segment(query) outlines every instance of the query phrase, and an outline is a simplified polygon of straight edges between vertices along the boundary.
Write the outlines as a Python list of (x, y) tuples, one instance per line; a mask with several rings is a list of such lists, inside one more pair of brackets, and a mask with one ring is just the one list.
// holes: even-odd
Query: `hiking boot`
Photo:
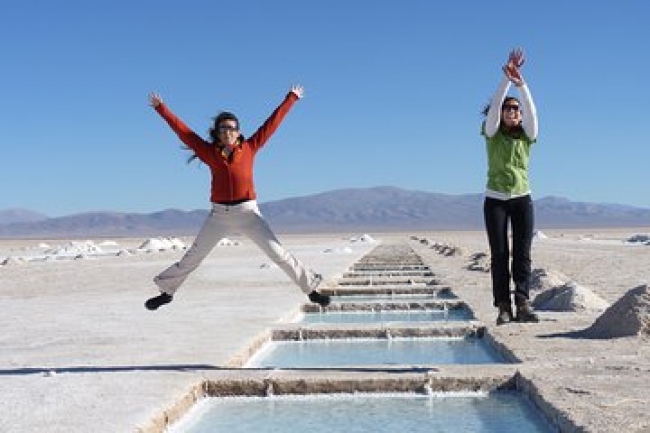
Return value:
[(501, 325), (509, 323), (513, 321), (513, 317), (512, 308), (509, 303), (503, 303), (498, 305), (498, 315), (496, 321), (496, 325)]
[(161, 306), (169, 303), (173, 300), (173, 296), (163, 292), (159, 295), (148, 299), (145, 303), (145, 307), (149, 310), (157, 310)]
[(311, 291), (313, 292), (309, 293), (308, 297), (311, 302), (319, 304), (321, 307), (325, 307), (329, 305), (331, 300), (329, 295), (324, 295), (316, 291)]
[(530, 305), (531, 304), (527, 301), (517, 304), (517, 313), (515, 319), (516, 321), (524, 323), (535, 323), (539, 322), (539, 318)]

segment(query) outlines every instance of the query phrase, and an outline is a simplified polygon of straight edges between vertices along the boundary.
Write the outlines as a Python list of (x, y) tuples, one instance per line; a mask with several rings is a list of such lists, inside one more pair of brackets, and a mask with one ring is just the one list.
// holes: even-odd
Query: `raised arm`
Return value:
[(523, 107), (522, 123), (522, 127), (527, 136), (532, 140), (536, 140), (538, 133), (538, 125), (536, 109), (529, 89), (521, 73), (521, 68), (525, 60), (523, 51), (519, 49), (511, 51), (508, 62), (503, 68), (505, 75), (515, 86), (518, 89)]
[(171, 111), (165, 104), (161, 95), (155, 92), (152, 92), (148, 95), (149, 103), (156, 111), (168, 124), (177, 135), (182, 142), (195, 152), (200, 159), (203, 159), (203, 155), (207, 153), (208, 144)]
[(522, 121), (522, 127), (527, 136), (534, 141), (537, 139), (538, 133), (538, 122), (535, 104), (534, 103), (528, 87), (525, 82), (522, 85), (517, 87), (521, 96), (523, 108)]
[(520, 49), (514, 49), (509, 55), (508, 61), (502, 68), (504, 73), (504, 77), (500, 84), (491, 101), (485, 122), (484, 132), (487, 137), (491, 137), (495, 135), (499, 128), (501, 121), (501, 108), (511, 84), (514, 84), (520, 94), (523, 111), (522, 122), (522, 127), (527, 136), (532, 140), (536, 140), (538, 133), (538, 126), (536, 109), (530, 92), (521, 73), (521, 68), (525, 61), (524, 52)]
[(258, 149), (263, 146), (277, 129), (286, 115), (290, 110), (295, 102), (304, 96), (304, 88), (299, 85), (293, 85), (282, 102), (256, 132), (248, 140), (253, 148)]
[(498, 87), (491, 100), (485, 122), (485, 127), (484, 132), (487, 137), (493, 137), (497, 132), (499, 128), (501, 120), (501, 108), (511, 84), (510, 80), (506, 77), (504, 77)]

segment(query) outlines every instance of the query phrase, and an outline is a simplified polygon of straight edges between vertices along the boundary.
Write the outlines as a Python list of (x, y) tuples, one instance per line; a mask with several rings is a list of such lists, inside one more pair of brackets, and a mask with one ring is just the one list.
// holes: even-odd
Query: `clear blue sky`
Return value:
[(147, 93), (157, 89), (171, 108), (201, 135), (207, 130), (212, 116), (225, 109), (239, 115), (244, 133), (250, 135), (277, 105), (294, 82), (304, 85), (306, 92), (256, 161), (256, 185), (260, 202), (345, 188), (391, 185), (409, 189), (455, 194), (483, 192), (486, 169), (484, 142), (479, 134), (482, 106), (489, 100), (502, 76), (501, 67), (512, 47), (522, 46), (528, 56), (523, 71), (538, 108), (540, 135), (532, 153), (531, 178), (534, 198), (555, 194), (579, 201), (617, 203), (649, 208), (650, 128), (650, 4), (647, 0), (613, 1), (564, 0), (538, 1), (333, 0), (325, 1), (283, 0), (192, 1), (152, 0), (25, 0), (4, 2), (0, 19), (2, 65), (0, 69), (1, 209), (26, 208), (53, 216), (99, 210), (150, 212), (168, 208), (193, 209), (208, 207), (209, 171), (200, 164), (188, 165), (176, 137), (147, 105)]

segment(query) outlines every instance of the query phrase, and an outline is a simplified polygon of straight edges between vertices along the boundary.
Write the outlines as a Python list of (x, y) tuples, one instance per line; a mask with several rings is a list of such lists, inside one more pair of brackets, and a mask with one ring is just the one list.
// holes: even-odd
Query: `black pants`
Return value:
[(534, 223), (534, 216), (533, 203), (530, 195), (508, 200), (500, 200), (487, 197), (484, 203), (484, 216), (491, 255), (491, 272), (494, 302), (495, 307), (504, 302), (510, 304), (510, 253), (508, 239), (508, 222), (510, 221), (512, 228), (512, 277), (515, 287), (515, 300), (520, 302), (529, 299), (529, 289), (531, 270), (531, 251)]

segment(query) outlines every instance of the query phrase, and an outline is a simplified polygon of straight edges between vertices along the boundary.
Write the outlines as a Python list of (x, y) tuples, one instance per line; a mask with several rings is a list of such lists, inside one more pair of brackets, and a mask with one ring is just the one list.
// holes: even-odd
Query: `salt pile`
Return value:
[(627, 243), (632, 243), (637, 244), (637, 243), (650, 245), (650, 235), (641, 234), (637, 234), (632, 236), (627, 239)]
[(650, 337), (650, 293), (648, 285), (641, 285), (630, 290), (620, 299), (610, 307), (596, 320), (592, 326), (584, 331), (585, 335), (590, 338), (597, 338), (601, 339), (632, 336)]
[(44, 253), (51, 256), (71, 256), (75, 257), (84, 254), (100, 254), (103, 252), (101, 248), (92, 241), (88, 241), (82, 242), (73, 241), (62, 245), (58, 245), (57, 247), (48, 249)]
[(138, 247), (139, 250), (154, 251), (162, 251), (170, 249), (182, 249), (186, 247), (183, 242), (177, 238), (169, 238), (171, 237), (164, 238), (158, 237), (160, 238), (150, 238), (146, 240), (143, 244)]
[(569, 280), (566, 276), (558, 272), (537, 268), (532, 271), (530, 285), (531, 292), (539, 292), (534, 299), (532, 303), (535, 309), (551, 311), (588, 311), (603, 312), (610, 304), (589, 289)]
[(226, 237), (221, 239), (217, 242), (217, 246), (236, 246), (240, 244), (238, 241), (234, 241)]
[(490, 272), (491, 268), (491, 262), (490, 257), (487, 253), (483, 252), (478, 252), (470, 255), (470, 261), (466, 268), (467, 269), (473, 271)]
[(334, 248), (328, 248), (324, 250), (323, 249), (323, 253), (344, 254), (349, 254), (354, 253), (352, 249), (348, 247), (338, 247)]
[(17, 265), (26, 263), (25, 259), (24, 259), (20, 257), (12, 257), (10, 256), (3, 260), (0, 264), (1, 265), (5, 266), (6, 265)]
[(530, 291), (544, 291), (564, 286), (570, 280), (564, 275), (555, 271), (549, 271), (545, 269), (537, 268), (531, 272), (530, 287)]
[(534, 232), (533, 238), (534, 240), (539, 239), (546, 239), (549, 237), (541, 231), (538, 230)]
[(570, 282), (563, 285), (546, 290), (536, 296), (532, 303), (535, 309), (551, 311), (597, 311), (601, 312), (608, 308), (609, 303), (588, 289), (574, 282)]
[(362, 236), (358, 237), (353, 237), (349, 238), (349, 241), (353, 243), (356, 242), (364, 242), (373, 243), (377, 241), (371, 236), (367, 234), (363, 234)]
[(436, 250), (440, 254), (448, 257), (452, 256), (456, 256), (460, 255), (461, 256), (464, 254), (461, 248), (456, 246), (443, 243), (434, 242), (430, 248)]

